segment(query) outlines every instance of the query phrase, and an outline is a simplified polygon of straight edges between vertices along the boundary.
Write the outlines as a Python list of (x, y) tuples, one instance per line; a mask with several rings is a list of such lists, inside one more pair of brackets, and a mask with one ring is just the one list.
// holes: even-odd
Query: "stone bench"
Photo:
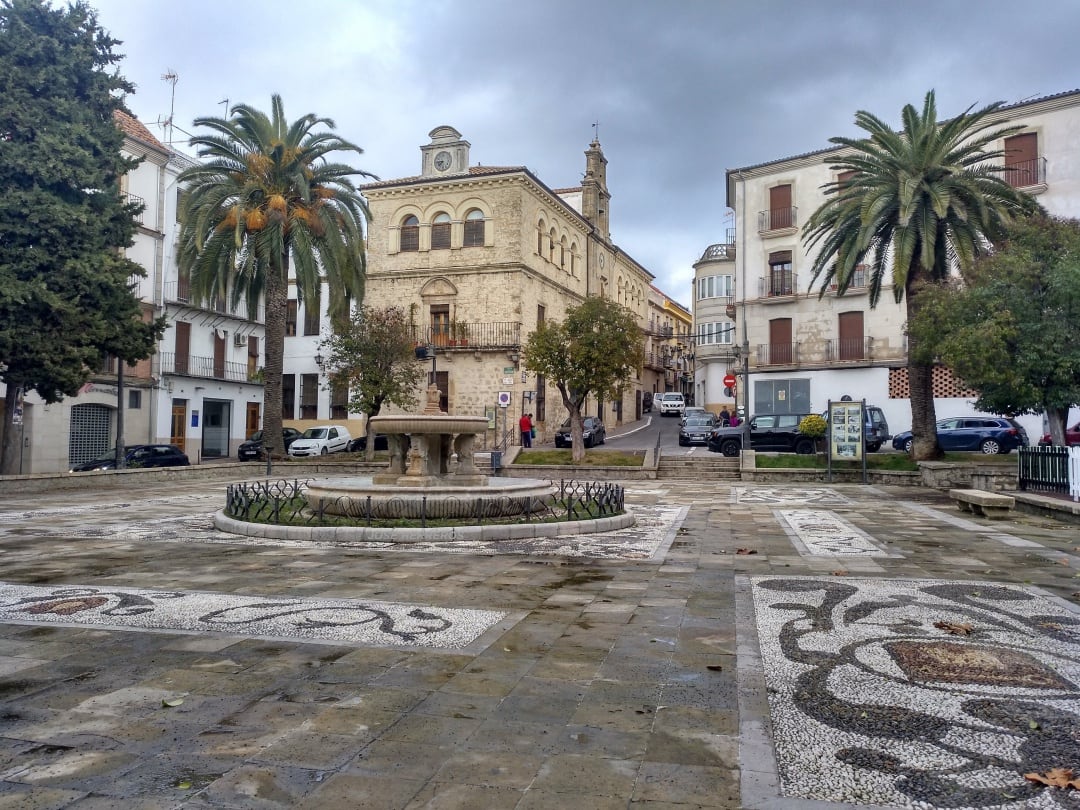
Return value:
[(949, 491), (950, 497), (957, 501), (958, 508), (962, 511), (976, 514), (991, 519), (999, 519), (1007, 517), (1009, 512), (1015, 505), (1015, 499), (1010, 496), (973, 489), (953, 489)]

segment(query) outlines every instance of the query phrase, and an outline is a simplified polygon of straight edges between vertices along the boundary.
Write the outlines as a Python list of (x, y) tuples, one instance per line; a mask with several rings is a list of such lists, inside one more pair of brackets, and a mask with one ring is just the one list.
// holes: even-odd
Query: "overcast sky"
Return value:
[(264, 0), (257, 4), (230, 0), (92, 0), (102, 26), (123, 42), (121, 72), (138, 87), (128, 107), (161, 138), (165, 133), (154, 123), (169, 117), (171, 85), (160, 76), (176, 73), (174, 123), (190, 133), (194, 117), (225, 114), (225, 99), (269, 110), (270, 94), (281, 93), (290, 120), (310, 112), (334, 119), (339, 135), (365, 148), (354, 164), (385, 179), (416, 175), (430, 129), (451, 124), (470, 142), (472, 163), (526, 166), (552, 189), (580, 184), (595, 121), (608, 163), (612, 240), (656, 276), (655, 285), (688, 306), (693, 262), (730, 227), (724, 194), (724, 171), (827, 147), (831, 135), (855, 136), (854, 112), (864, 108), (896, 126), (905, 103), (920, 104), (927, 90), (936, 88), (941, 117), (998, 100), (1011, 102), (1080, 88), (1080, 0), (904, 0), (502, 0)]

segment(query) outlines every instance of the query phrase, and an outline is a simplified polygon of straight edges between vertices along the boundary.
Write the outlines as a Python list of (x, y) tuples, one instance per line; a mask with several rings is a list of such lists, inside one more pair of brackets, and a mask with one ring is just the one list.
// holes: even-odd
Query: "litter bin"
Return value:
[(492, 471), (498, 471), (502, 466), (502, 451), (493, 450), (490, 454), (491, 467)]

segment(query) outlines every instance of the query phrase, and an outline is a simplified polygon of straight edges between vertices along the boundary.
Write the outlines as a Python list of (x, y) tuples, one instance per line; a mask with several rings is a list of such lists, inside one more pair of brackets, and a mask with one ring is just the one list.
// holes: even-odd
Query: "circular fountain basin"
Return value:
[(309, 506), (314, 510), (322, 509), (326, 513), (346, 516), (370, 513), (373, 518), (436, 519), (465, 519), (480, 516), (486, 518), (518, 515), (526, 511), (537, 511), (555, 491), (556, 487), (545, 480), (495, 477), (484, 477), (483, 482), (455, 483), (449, 479), (441, 482), (410, 486), (399, 483), (377, 483), (372, 477), (350, 476), (311, 481), (307, 486), (306, 495)]
[(488, 429), (488, 419), (483, 416), (464, 416), (440, 414), (405, 414), (401, 415), (383, 415), (372, 417), (370, 421), (370, 429), (382, 434), (482, 434)]

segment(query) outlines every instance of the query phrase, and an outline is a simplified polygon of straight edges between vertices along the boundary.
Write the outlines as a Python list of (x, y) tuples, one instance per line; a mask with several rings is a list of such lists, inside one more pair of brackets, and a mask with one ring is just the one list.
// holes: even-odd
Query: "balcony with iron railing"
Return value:
[(698, 262), (699, 263), (710, 261), (726, 261), (733, 262), (736, 258), (736, 250), (734, 242), (734, 229), (728, 230), (728, 241), (711, 245), (705, 250)]
[(1015, 188), (1029, 188), (1035, 186), (1046, 185), (1046, 158), (1040, 157), (1031, 160), (1008, 164), (1002, 176), (1007, 183)]
[(175, 375), (235, 382), (249, 382), (252, 375), (246, 362), (234, 362), (215, 358), (190, 355), (178, 355), (172, 352), (162, 352), (157, 355), (160, 363), (159, 369), (160, 375)]
[(855, 362), (873, 359), (873, 351), (874, 338), (866, 336), (861, 337), (838, 339), (825, 339), (824, 344), (824, 361), (828, 363), (839, 362)]
[(466, 323), (456, 322), (422, 327), (415, 324), (412, 329), (413, 338), (418, 345), (432, 345), (449, 350), (468, 350), (475, 351), (519, 349), (521, 344), (521, 324), (517, 322), (480, 322)]
[(665, 355), (660, 352), (646, 352), (644, 356), (644, 364), (645, 368), (656, 371), (662, 371), (671, 365), (665, 366)]
[[(208, 301), (199, 301), (195, 299), (191, 291), (190, 282), (185, 280), (166, 282), (163, 286), (163, 296), (166, 303), (183, 304), (193, 308), (205, 311), (218, 313), (242, 320), (250, 320), (246, 304), (242, 303), (236, 308), (230, 307), (225, 299), (219, 295)], [(265, 323), (265, 308), (261, 302), (257, 308), (254, 321), (260, 323)]]
[(798, 228), (797, 207), (789, 207), (760, 211), (758, 215), (758, 233), (764, 233)]
[(140, 225), (144, 225), (145, 207), (145, 199), (140, 196), (124, 192), (121, 195), (125, 204), (136, 204), (141, 206), (140, 212), (133, 217), (136, 224)]
[(758, 344), (756, 348), (756, 358), (758, 366), (789, 365), (799, 365), (799, 343), (768, 343), (766, 344)]
[(769, 273), (759, 280), (759, 298), (789, 297), (795, 295), (798, 290), (797, 274), (788, 271)]
[[(861, 265), (852, 272), (852, 274), (845, 292), (846, 295), (859, 294), (868, 292), (867, 283), (867, 273), (865, 265)], [(835, 280), (828, 285), (827, 291), (834, 294), (838, 292), (839, 285)]]

